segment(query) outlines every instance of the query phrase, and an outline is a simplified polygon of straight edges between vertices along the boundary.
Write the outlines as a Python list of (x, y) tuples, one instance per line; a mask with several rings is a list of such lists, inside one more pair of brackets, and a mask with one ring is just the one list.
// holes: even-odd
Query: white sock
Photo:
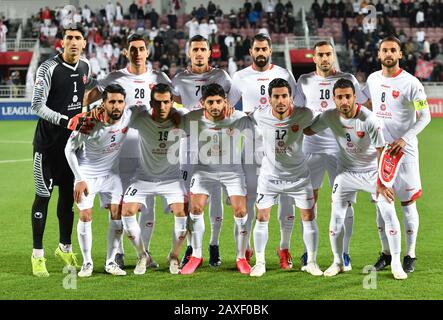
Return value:
[(142, 206), (139, 217), (139, 223), (141, 232), (141, 236), (145, 249), (149, 251), (151, 238), (154, 230), (155, 222), (155, 197), (149, 196), (146, 201), (147, 201), (147, 207)]
[(417, 236), (419, 227), (419, 215), (416, 206), (415, 202), (407, 206), (402, 206), (404, 228), (406, 244), (406, 248), (405, 255), (409, 255), (412, 259), (416, 257), (416, 252), (415, 252)]
[(124, 216), (122, 217), (122, 221), (123, 227), (128, 236), (129, 239), (135, 248), (137, 252), (137, 254), (139, 258), (145, 254), (145, 248), (143, 242), (141, 238), (141, 231), (135, 215), (131, 216)]
[[(252, 224), (255, 217), (255, 197), (251, 197), (253, 198), (251, 200), (248, 196), (247, 201), (247, 213), (248, 211), (247, 218), (248, 218), (246, 222), (247, 240), (247, 249), (251, 248), (251, 244)], [(237, 224), (234, 224), (234, 239), (236, 239), (238, 232)]]
[(83, 264), (88, 263), (92, 263), (91, 250), (92, 252), (92, 221), (86, 222), (79, 220), (77, 226), (77, 231), (78, 239), (83, 258)]
[(385, 230), (386, 234), (389, 244), (390, 252), (392, 257), (391, 264), (391, 268), (394, 270), (401, 268), (400, 253), (401, 255), (401, 229), (399, 221), (396, 214), (395, 208), (395, 204), (387, 202), (387, 200), (379, 197), (377, 204), (379, 208), (380, 212), (385, 223)]
[(350, 241), (352, 234), (353, 230), (354, 218), (354, 210), (353, 206), (348, 204), (347, 210), (346, 212), (346, 216), (344, 220), (344, 226), (343, 247), (343, 252), (349, 254)]
[(331, 247), (333, 253), (334, 259), (334, 263), (343, 264), (343, 252), (344, 222), (346, 214), (347, 207), (347, 203), (333, 202), (332, 205), (332, 209), (329, 230), (329, 236)]
[(383, 253), (390, 255), (390, 252), (388, 239), (386, 235), (385, 229), (385, 223), (380, 211), (379, 207), (376, 204), (376, 221), (378, 230), (379, 238), (381, 242), (382, 250)]
[(265, 263), (265, 252), (266, 246), (268, 239), (268, 229), (269, 221), (263, 221), (263, 222), (256, 220), (256, 221), (253, 233), (254, 241), (254, 245), (256, 256), (256, 263)]
[(44, 256), (44, 249), (33, 249), (32, 256), (35, 258), (43, 258)]
[(237, 247), (237, 259), (245, 259), (245, 254), (247, 247), (247, 243), (249, 236), (247, 229), (247, 225), (248, 215), (245, 216), (241, 218), (235, 217), (234, 216), (235, 224), (239, 232), (237, 234), (235, 239)]
[(175, 216), (174, 219), (174, 226), (173, 235), (172, 250), (174, 254), (178, 256), (179, 252), (179, 248), (180, 248), (185, 238), (187, 231), (186, 223), (187, 221), (187, 217), (179, 217)]
[[(316, 202), (313, 209), (314, 213), (314, 219), (316, 219), (317, 215), (317, 204)], [(302, 219), (301, 221), (300, 219), (301, 231), (302, 236), (304, 233), (304, 227)], [(307, 253), (308, 249), (307, 251), (306, 243), (305, 242), (303, 238), (303, 245), (304, 251), (302, 252)]]
[(202, 258), (202, 242), (205, 229), (205, 226), (203, 214), (198, 214), (200, 215), (190, 213), (191, 226), (190, 228), (192, 233), (191, 238), (191, 243), (193, 250), (192, 256), (196, 257), (197, 258)]
[(67, 253), (71, 253), (72, 251), (72, 244), (65, 244), (59, 243), (59, 248), (63, 251), (61, 252)]
[(278, 217), (280, 228), (280, 249), (290, 249), (290, 244), (294, 223), (294, 211), (292, 203), (292, 199), (287, 196), (282, 195), (280, 198), (280, 203), (278, 207)]
[(108, 263), (115, 261), (115, 256), (118, 250), (119, 245), (122, 241), (123, 235), (123, 228), (122, 221), (120, 220), (112, 220), (110, 215), (109, 217), (109, 222), (107, 242), (107, 259), (106, 264), (110, 264)]
[(316, 220), (315, 218), (314, 220), (310, 221), (303, 221), (303, 239), (306, 245), (308, 255), (307, 260), (308, 263), (317, 261), (316, 260), (317, 251), (318, 243), (318, 226)]
[(219, 245), (220, 234), (223, 220), (223, 206), (221, 185), (213, 187), (213, 192), (210, 196), (209, 203), (209, 214), (211, 230), (210, 245)]

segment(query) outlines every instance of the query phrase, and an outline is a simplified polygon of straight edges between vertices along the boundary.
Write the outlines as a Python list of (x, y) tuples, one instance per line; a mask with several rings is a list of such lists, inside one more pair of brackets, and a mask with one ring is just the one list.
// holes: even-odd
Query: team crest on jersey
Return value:
[(127, 133), (129, 128), (127, 127), (126, 127), (122, 129), (122, 133), (125, 134)]
[(321, 104), (321, 108), (326, 108), (328, 105), (327, 101), (322, 101)]
[(295, 124), (291, 126), (291, 129), (294, 133), (299, 131), (299, 126), (296, 124)]
[(396, 99), (399, 97), (400, 93), (400, 91), (394, 90), (393, 89), (392, 94), (393, 98)]
[(88, 77), (85, 75), (84, 74), (82, 78), (83, 84), (87, 84), (88, 82)]
[(383, 111), (387, 110), (386, 109), (386, 105), (385, 104), (381, 104), (380, 109)]
[(356, 132), (358, 137), (361, 138), (363, 138), (365, 136), (365, 132), (363, 131), (358, 131)]

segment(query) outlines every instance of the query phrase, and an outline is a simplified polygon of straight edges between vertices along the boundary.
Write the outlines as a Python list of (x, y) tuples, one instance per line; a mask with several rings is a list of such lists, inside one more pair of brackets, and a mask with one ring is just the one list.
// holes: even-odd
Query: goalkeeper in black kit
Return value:
[(32, 209), (33, 250), (31, 259), (32, 263), (33, 274), (38, 277), (49, 277), (45, 262), (43, 247), (43, 237), (46, 221), (49, 201), (55, 186), (58, 186), (57, 214), (59, 222), (59, 244), (55, 252), (56, 257), (60, 258), (67, 266), (78, 267), (75, 255), (72, 251), (71, 237), (74, 217), (73, 208), (73, 195), (74, 177), (65, 157), (64, 149), (72, 130), (88, 131), (88, 124), (82, 112), (82, 106), (85, 89), (89, 89), (95, 85), (90, 79), (90, 69), (89, 62), (81, 56), (83, 50), (86, 46), (86, 42), (81, 24), (74, 23), (64, 27), (62, 44), (64, 51), (42, 63), (37, 72), (32, 101), (32, 109), (40, 118), (37, 124), (33, 141), (33, 165), (35, 188), (35, 197)]

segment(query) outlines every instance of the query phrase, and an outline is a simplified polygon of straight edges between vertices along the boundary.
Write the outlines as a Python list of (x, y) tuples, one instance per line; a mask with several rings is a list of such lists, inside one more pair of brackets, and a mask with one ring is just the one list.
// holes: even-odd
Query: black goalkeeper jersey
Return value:
[(62, 116), (73, 117), (82, 111), (83, 98), (87, 85), (93, 83), (89, 82), (90, 70), (89, 62), (82, 57), (75, 65), (70, 65), (63, 60), (61, 53), (41, 64), (38, 70), (32, 98), (32, 109), (40, 118), (37, 124), (33, 142), (34, 150), (38, 152), (43, 152), (55, 146), (64, 148), (71, 131), (59, 125)]

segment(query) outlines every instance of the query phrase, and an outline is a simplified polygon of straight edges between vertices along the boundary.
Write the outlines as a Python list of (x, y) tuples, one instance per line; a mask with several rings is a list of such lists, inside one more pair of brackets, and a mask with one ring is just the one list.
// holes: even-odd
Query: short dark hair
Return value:
[(127, 37), (127, 47), (129, 47), (130, 43), (134, 41), (143, 41), (147, 47), (147, 42), (145, 38), (141, 34), (133, 33)]
[(109, 93), (119, 93), (126, 97), (126, 92), (124, 88), (121, 85), (117, 84), (113, 83), (115, 84), (110, 84), (107, 86), (105, 88), (102, 94), (102, 97), (103, 101), (106, 101)]
[(378, 48), (380, 51), (381, 45), (385, 42), (393, 42), (397, 43), (397, 44), (399, 47), (401, 51), (401, 41), (396, 37), (392, 35), (391, 35), (389, 36), (388, 36), (382, 39), (380, 43), (379, 44), (379, 48)]
[(171, 98), (172, 100), (172, 91), (171, 87), (167, 84), (161, 83), (159, 83), (155, 85), (154, 86), (151, 90), (151, 101), (154, 101), (154, 94), (156, 93), (160, 93), (160, 94), (168, 92), (170, 93)]
[(352, 88), (354, 95), (355, 93), (355, 89), (354, 85), (352, 81), (344, 78), (341, 78), (335, 82), (333, 89), (333, 94), (335, 97), (335, 90), (338, 88), (343, 89), (348, 88)]
[(191, 47), (192, 42), (206, 42), (208, 46), (209, 47), (210, 47), (208, 39), (207, 39), (204, 37), (200, 35), (196, 35), (194, 36), (190, 39), (189, 44)]
[(280, 88), (284, 87), (288, 88), (289, 95), (292, 95), (292, 90), (289, 84), (289, 82), (284, 79), (280, 78), (274, 78), (269, 84), (268, 89), (268, 93), (270, 97), (272, 96), (272, 92), (273, 88)]
[(213, 84), (209, 84), (202, 87), (202, 100), (204, 101), (207, 97), (212, 96), (220, 95), (222, 98), (226, 98), (226, 94), (225, 91), (222, 86), (216, 83), (211, 83)]
[(255, 41), (267, 41), (270, 48), (271, 46), (272, 48), (272, 42), (270, 37), (266, 34), (262, 33), (259, 33), (255, 35), (252, 40), (251, 47), (253, 47)]
[(71, 23), (63, 27), (63, 29), (62, 34), (64, 38), (65, 35), (67, 30), (68, 31), (76, 31), (80, 32), (83, 38), (85, 37), (85, 31), (82, 24), (77, 22), (78, 23)]
[(334, 50), (334, 47), (330, 41), (322, 40), (324, 41), (320, 41), (316, 43), (315, 44), (313, 48), (314, 52), (316, 49), (316, 48), (321, 46), (328, 45), (332, 47)]

